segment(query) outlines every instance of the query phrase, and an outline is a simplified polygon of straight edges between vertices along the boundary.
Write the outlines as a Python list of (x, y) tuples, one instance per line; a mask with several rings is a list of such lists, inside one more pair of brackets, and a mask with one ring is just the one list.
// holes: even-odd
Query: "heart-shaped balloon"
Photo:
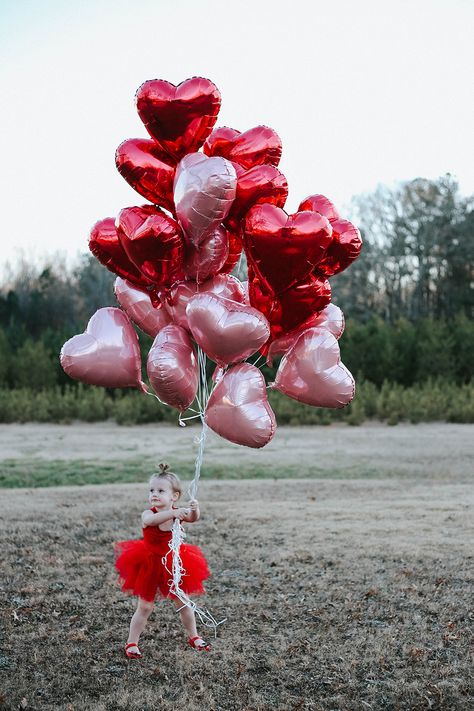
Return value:
[(227, 232), (223, 226), (219, 224), (211, 234), (204, 239), (197, 248), (189, 239), (186, 245), (185, 271), (186, 277), (201, 283), (218, 273), (223, 267), (228, 257), (229, 243)]
[(219, 274), (200, 285), (195, 282), (189, 281), (183, 281), (173, 286), (167, 294), (164, 304), (174, 322), (184, 328), (189, 330), (188, 321), (187, 322), (186, 310), (189, 299), (197, 293), (213, 293), (224, 298), (242, 303), (244, 302), (244, 294), (242, 283), (236, 278), (227, 274)]
[(106, 218), (97, 222), (92, 228), (89, 239), (89, 248), (92, 253), (98, 260), (102, 264), (111, 272), (128, 280), (135, 285), (142, 289), (146, 289), (153, 283), (143, 275), (139, 270), (130, 260), (124, 250), (119, 240), (114, 218)]
[(119, 308), (108, 307), (99, 309), (91, 318), (84, 333), (74, 336), (63, 345), (60, 356), (61, 366), (70, 377), (89, 384), (107, 387), (136, 387), (145, 393), (147, 389), (141, 378), (141, 357), (137, 335), (127, 315)]
[(300, 212), (290, 215), (280, 208), (270, 204), (261, 204), (251, 208), (244, 221), (244, 232), (245, 248), (248, 261), (264, 284), (277, 294), (308, 278), (314, 268), (322, 259), (331, 241), (332, 230), (328, 220), (317, 212)]
[(234, 443), (254, 448), (264, 447), (272, 438), (276, 429), (276, 420), (267, 398), (265, 379), (260, 371), (252, 365), (243, 363), (232, 367), (226, 372), (216, 385), (209, 399), (205, 413), (205, 422), (216, 433)]
[(228, 254), (225, 262), (219, 271), (221, 273), (230, 273), (239, 261), (242, 253), (243, 245), (242, 240), (238, 233), (231, 230), (227, 230), (228, 244)]
[(130, 139), (123, 142), (117, 149), (115, 158), (117, 169), (127, 182), (141, 195), (151, 202), (174, 212), (173, 191), (173, 184), (176, 166), (168, 154), (161, 149), (154, 140), (144, 139)]
[(269, 203), (282, 208), (286, 201), (288, 194), (288, 184), (284, 175), (274, 165), (258, 165), (248, 170), (245, 170), (237, 166), (237, 186), (235, 199), (231, 207), (226, 223), (231, 229), (237, 232), (240, 226), (240, 221), (254, 205), (262, 203)]
[(195, 353), (190, 337), (185, 330), (174, 324), (170, 324), (162, 329), (155, 339), (147, 359), (147, 371), (150, 382), (159, 399), (166, 404), (176, 408), (181, 412), (185, 411), (191, 404), (196, 396), (198, 385), (198, 367)]
[(337, 338), (324, 328), (312, 328), (303, 332), (293, 346), (283, 358), (278, 369), (273, 387), (292, 398), (310, 405), (319, 407), (336, 408), (344, 407), (353, 399), (355, 391), (354, 379), (348, 369), (341, 363), (339, 346)]
[(148, 295), (120, 277), (117, 277), (114, 284), (114, 289), (115, 295), (120, 305), (136, 325), (143, 331), (154, 338), (160, 330), (171, 322), (171, 318), (162, 304), (158, 303), (155, 306)]
[(160, 288), (167, 287), (183, 276), (185, 245), (183, 236), (177, 223), (171, 218), (159, 209), (151, 205), (145, 205), (141, 207), (124, 208), (117, 217), (116, 224), (120, 242), (130, 260), (139, 268), (142, 274)]
[[(304, 280), (277, 295), (263, 283), (255, 274), (251, 265), (249, 265), (249, 289), (250, 303), (264, 314), (270, 323), (272, 340), (297, 327), (305, 322), (312, 316), (323, 309), (331, 302), (331, 288), (329, 282), (318, 278), (311, 275)], [(261, 352), (266, 353), (265, 347)]]
[(197, 247), (227, 217), (236, 193), (237, 178), (235, 169), (231, 162), (219, 157), (213, 157), (209, 158), (199, 153), (191, 153), (181, 160), (177, 167), (174, 184), (174, 199), (177, 218), (186, 235)]
[(214, 129), (204, 144), (203, 150), (206, 155), (213, 156), (221, 156), (237, 163), (245, 169), (249, 169), (257, 165), (268, 164), (276, 166), (280, 163), (282, 151), (281, 139), (274, 130), (266, 126), (257, 126), (242, 133), (232, 128), (224, 127)]
[(317, 327), (324, 328), (330, 332), (339, 340), (344, 330), (345, 324), (344, 314), (341, 309), (331, 302), (320, 312), (315, 314), (296, 328), (276, 339), (269, 345), (267, 357), (267, 363), (270, 367), (274, 358), (285, 353), (292, 347), (303, 331), (313, 327)]
[(261, 312), (245, 304), (227, 300), (210, 293), (198, 293), (190, 299), (186, 309), (186, 314), (189, 328), (194, 339), (207, 355), (220, 366), (224, 366), (244, 360), (260, 349), (270, 336), (269, 324)]
[(198, 150), (210, 133), (216, 121), (220, 107), (221, 99), (218, 89), (209, 79), (195, 77), (182, 82), (177, 86), (162, 80), (148, 80), (140, 86), (136, 94), (136, 104), (138, 113), (150, 135), (172, 156), (179, 160), (186, 154)]
[(331, 221), (331, 225), (333, 229), (332, 240), (323, 259), (315, 268), (314, 273), (316, 276), (329, 277), (341, 272), (347, 268), (351, 263), (357, 259), (361, 251), (362, 245), (362, 240), (359, 230), (350, 221), (339, 219)]
[(300, 204), (298, 208), (298, 212), (303, 211), (308, 211), (317, 212), (323, 215), (331, 222), (340, 219), (339, 213), (333, 203), (326, 197), (320, 194), (312, 195), (304, 199)]

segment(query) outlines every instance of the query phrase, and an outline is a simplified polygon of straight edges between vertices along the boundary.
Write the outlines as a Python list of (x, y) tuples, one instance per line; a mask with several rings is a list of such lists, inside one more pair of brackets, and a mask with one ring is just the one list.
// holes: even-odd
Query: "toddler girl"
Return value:
[[(181, 619), (188, 636), (188, 642), (195, 649), (201, 651), (209, 651), (211, 647), (197, 633), (194, 611), (184, 605), (170, 592), (172, 561), (172, 554), (168, 548), (174, 519), (191, 523), (200, 519), (198, 502), (194, 500), (190, 501), (187, 507), (177, 508), (175, 505), (181, 494), (182, 488), (178, 477), (170, 471), (168, 465), (160, 463), (160, 472), (152, 475), (150, 481), (149, 498), (150, 508), (142, 513), (143, 538), (139, 540), (124, 541), (115, 544), (116, 560), (116, 567), (120, 575), (122, 590), (138, 596), (137, 608), (132, 617), (125, 652), (128, 658), (142, 658), (138, 642), (154, 606), (155, 596), (173, 599), (180, 612)], [(185, 571), (181, 583), (182, 590), (189, 595), (204, 593), (203, 581), (211, 575), (205, 558), (198, 545), (182, 544), (180, 550), (181, 561)]]

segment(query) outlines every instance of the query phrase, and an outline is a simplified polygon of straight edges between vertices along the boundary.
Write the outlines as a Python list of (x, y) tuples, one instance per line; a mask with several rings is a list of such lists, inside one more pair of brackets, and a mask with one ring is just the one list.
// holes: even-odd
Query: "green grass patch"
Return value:
[[(148, 459), (126, 460), (114, 460), (103, 462), (88, 460), (48, 460), (23, 458), (3, 460), (0, 464), (0, 488), (29, 488), (74, 485), (146, 482), (155, 467), (154, 461)], [(260, 465), (235, 468), (231, 468), (227, 465), (211, 464), (204, 467), (200, 476), (204, 479), (234, 480), (239, 479), (321, 478), (334, 479), (348, 478), (352, 479), (381, 478), (393, 475), (400, 476), (398, 472), (389, 473), (373, 468), (357, 465), (344, 468), (301, 467), (300, 465), (293, 471), (287, 466), (277, 467)], [(194, 473), (194, 461), (179, 462), (178, 468), (181, 478), (191, 480)]]

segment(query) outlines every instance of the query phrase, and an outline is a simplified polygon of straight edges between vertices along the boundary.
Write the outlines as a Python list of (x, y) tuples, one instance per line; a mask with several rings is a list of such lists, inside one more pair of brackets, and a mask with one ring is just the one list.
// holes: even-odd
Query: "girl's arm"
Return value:
[(157, 526), (166, 521), (175, 518), (179, 518), (186, 521), (185, 517), (189, 509), (179, 508), (177, 509), (171, 509), (155, 513), (150, 510), (147, 510), (142, 513), (142, 522), (144, 526)]

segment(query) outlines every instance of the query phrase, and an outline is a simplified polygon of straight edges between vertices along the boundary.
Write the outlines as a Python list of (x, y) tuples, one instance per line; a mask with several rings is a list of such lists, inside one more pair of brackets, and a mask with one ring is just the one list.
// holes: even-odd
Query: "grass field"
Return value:
[[(128, 661), (121, 652), (134, 602), (119, 591), (114, 573), (112, 542), (140, 536), (139, 523), (146, 487), (135, 483), (48, 487), (48, 469), (67, 482), (66, 472), (84, 473), (84, 462), (89, 462), (91, 477), (105, 476), (109, 462), (125, 462), (119, 476), (143, 477), (152, 463), (169, 458), (180, 471), (190, 468), (193, 432), (169, 427), (119, 428), (112, 425), (63, 427), (25, 425), (0, 427), (3, 485), (27, 483), (29, 488), (4, 488), (1, 494), (3, 552), (1, 590), (3, 619), (0, 658), (0, 705), (7, 709), (89, 710), (284, 711), (303, 709), (330, 711), (472, 709), (474, 702), (470, 649), (474, 618), (472, 607), (473, 550), (471, 473), (474, 426), (434, 425), (379, 427), (280, 428), (272, 445), (257, 453), (210, 439), (205, 474), (216, 468), (234, 479), (203, 479), (200, 492), (202, 521), (187, 528), (189, 541), (203, 546), (213, 574), (207, 585), (206, 605), (218, 619), (226, 618), (209, 655), (195, 653), (187, 645), (171, 605), (159, 603), (142, 638), (143, 661)], [(253, 471), (267, 478), (239, 480)]]

